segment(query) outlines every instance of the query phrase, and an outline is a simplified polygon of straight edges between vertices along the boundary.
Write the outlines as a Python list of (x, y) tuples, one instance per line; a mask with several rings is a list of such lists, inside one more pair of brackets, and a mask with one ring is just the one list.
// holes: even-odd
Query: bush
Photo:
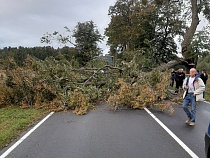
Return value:
[[(160, 74), (156, 76), (156, 75), (150, 78), (152, 79), (148, 81), (152, 83), (153, 84), (144, 83), (146, 84), (138, 84), (133, 86), (129, 84), (124, 82), (123, 79), (119, 78), (118, 81), (119, 88), (116, 91), (116, 92), (109, 96), (108, 100), (108, 104), (113, 107), (114, 107), (114, 111), (123, 106), (126, 106), (135, 109), (142, 109), (146, 107), (150, 107), (154, 106), (159, 108), (162, 112), (163, 111), (168, 108), (169, 113), (172, 114), (174, 110), (170, 104), (170, 102), (166, 102), (165, 100), (167, 97), (166, 88), (168, 85), (168, 78), (163, 72), (160, 76)], [(154, 75), (152, 72), (150, 75)], [(161, 72), (156, 72), (157, 74)], [(155, 81), (153, 82), (150, 81)]]
[(82, 93), (82, 92), (77, 89), (75, 89), (72, 94), (71, 94), (69, 103), (68, 107), (72, 110), (74, 111), (72, 112), (78, 115), (83, 115), (87, 113), (89, 107), (91, 106), (90, 101), (87, 95)]

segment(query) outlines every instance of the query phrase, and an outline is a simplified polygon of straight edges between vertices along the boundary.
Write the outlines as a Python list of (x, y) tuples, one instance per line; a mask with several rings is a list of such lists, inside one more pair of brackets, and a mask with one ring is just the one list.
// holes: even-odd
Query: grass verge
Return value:
[(36, 121), (42, 117), (46, 112), (45, 110), (27, 109), (21, 109), (17, 107), (8, 107), (4, 108), (0, 108), (0, 148), (2, 148), (6, 146), (22, 132), (31, 125), (32, 125), (34, 121)]

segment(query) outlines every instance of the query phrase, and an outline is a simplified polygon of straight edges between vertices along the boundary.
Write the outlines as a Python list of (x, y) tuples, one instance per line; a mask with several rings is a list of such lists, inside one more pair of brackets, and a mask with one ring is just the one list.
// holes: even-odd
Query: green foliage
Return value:
[(82, 115), (86, 114), (88, 109), (90, 105), (88, 96), (84, 94), (77, 89), (75, 89), (72, 93), (70, 99), (69, 104), (68, 106), (74, 111), (72, 112), (78, 115)]
[[(99, 32), (96, 26), (93, 21), (88, 21), (83, 23), (79, 22), (77, 24), (72, 33), (71, 31), (68, 27), (64, 27), (66, 34), (61, 34), (57, 31), (51, 34), (49, 33), (48, 32), (41, 37), (41, 43), (45, 43), (50, 44), (55, 40), (59, 43), (65, 45), (64, 50), (62, 51), (66, 52), (66, 45), (68, 43), (74, 46), (73, 50), (71, 50), (72, 54), (68, 54), (64, 53), (68, 60), (69, 56), (72, 60), (72, 57), (76, 58), (80, 65), (84, 66), (85, 65), (91, 60), (92, 60), (94, 56), (97, 56), (101, 54), (101, 50), (98, 46), (98, 42), (101, 42), (103, 39), (103, 37)], [(74, 39), (75, 43), (71, 40)]]
[[(30, 55), (36, 57), (38, 59), (45, 60), (46, 57), (52, 56), (56, 56), (57, 54), (57, 50), (51, 47), (35, 47), (31, 48), (23, 47), (13, 47), (15, 48), (8, 47), (10, 48), (5, 47), (4, 49), (0, 49), (0, 55), (1, 59), (5, 59), (5, 60), (10, 57), (10, 58), (13, 57), (13, 59), (17, 65), (21, 67), (24, 66), (24, 62), (27, 57), (27, 55)], [(11, 62), (10, 64), (12, 64)]]
[(97, 42), (101, 42), (103, 39), (103, 38), (100, 34), (96, 26), (93, 22), (94, 21), (89, 21), (82, 23), (78, 22), (78, 23), (75, 28), (73, 32), (73, 37), (75, 37), (75, 43), (76, 48), (81, 56), (85, 63), (91, 60), (94, 56), (98, 56), (101, 53), (99, 48), (98, 47)]
[[(1, 98), (0, 102), (0, 106), (9, 105), (24, 107), (32, 106), (34, 107), (41, 108), (43, 107), (55, 111), (63, 110), (67, 107), (73, 107), (77, 114), (82, 114), (79, 112), (90, 109), (88, 107), (93, 107), (96, 103), (102, 99), (106, 99), (107, 93), (107, 88), (111, 89), (115, 82), (117, 74), (112, 72), (116, 69), (111, 69), (112, 67), (108, 63), (103, 61), (99, 62), (93, 61), (89, 63), (89, 69), (84, 67), (84, 68), (77, 69), (70, 64), (73, 63), (66, 60), (65, 55), (60, 54), (54, 58), (53, 56), (48, 57), (43, 61), (28, 55), (24, 61), (23, 67), (18, 66), (13, 58), (9, 58), (6, 60), (1, 59), (1, 63), (7, 63), (5, 66), (5, 74), (2, 75), (3, 79), (0, 84), (0, 94)], [(72, 97), (77, 89), (81, 91), (78, 93), (82, 95), (82, 103), (78, 103), (78, 106), (74, 107), (74, 105), (69, 103)], [(111, 77), (108, 79), (106, 78)]]
[(210, 2), (207, 0), (202, 0), (201, 3), (201, 10), (203, 13), (206, 19), (208, 19), (209, 22), (210, 20)]
[(204, 28), (203, 29), (203, 30), (196, 32), (189, 47), (188, 48), (185, 54), (185, 58), (186, 56), (189, 62), (197, 64), (198, 62), (199, 57), (201, 58), (205, 58), (208, 54), (209, 56), (210, 48), (210, 44), (209, 46), (210, 40), (209, 41), (210, 37), (209, 27), (210, 29), (210, 27), (208, 26)]
[[(72, 66), (72, 60), (66, 58), (66, 53), (59, 52), (56, 57), (50, 56), (45, 58), (45, 60), (40, 60), (29, 55), (26, 56), (23, 67), (18, 66), (13, 58), (9, 58), (6, 60), (1, 59), (1, 63), (7, 63), (5, 66), (5, 77), (4, 74), (0, 86), (0, 97), (1, 95), (0, 106), (7, 105), (19, 106), (23, 108), (29, 107), (44, 108), (54, 111), (64, 110), (69, 108), (76, 114), (81, 115), (85, 114), (101, 101), (107, 100), (111, 105), (124, 106), (128, 106), (132, 108), (142, 108), (146, 106), (156, 106), (163, 110), (169, 108), (168, 104), (163, 103), (165, 98), (167, 98), (166, 89), (167, 79), (164, 74), (158, 71), (146, 72), (142, 72), (142, 66), (146, 63), (139, 54), (134, 51), (132, 51), (122, 57), (124, 60), (114, 64), (119, 67), (115, 67), (113, 64), (99, 58), (87, 63), (85, 67)], [(118, 85), (117, 82), (117, 78), (123, 78)], [(68, 53), (68, 48), (66, 50)]]
[(131, 85), (125, 82), (120, 78), (118, 79), (118, 83), (119, 87), (114, 91), (114, 93), (109, 96), (108, 101), (109, 105), (115, 108), (113, 109), (116, 110), (120, 107), (124, 106), (129, 107), (136, 109), (142, 109), (145, 107), (149, 107), (151, 108), (153, 106), (158, 107), (163, 112), (166, 108), (170, 112), (168, 113), (173, 114), (174, 111), (170, 103), (165, 101), (166, 97), (167, 97), (166, 88), (168, 85), (168, 77), (163, 73), (157, 72), (155, 72), (144, 76), (152, 79), (148, 80), (143, 80), (143, 78), (139, 78), (139, 82), (143, 81), (145, 84), (141, 84)]
[(109, 7), (109, 14), (111, 17), (111, 21), (106, 29), (105, 34), (108, 38), (108, 43), (110, 46), (111, 52), (115, 56), (116, 53), (122, 53), (139, 50), (141, 56), (145, 56), (147, 58), (152, 58), (155, 63), (159, 64), (163, 62), (167, 62), (175, 58), (176, 50), (176, 45), (174, 40), (174, 36), (181, 33), (180, 31), (176, 31), (182, 27), (182, 23), (179, 19), (179, 14), (177, 14), (180, 10), (180, 6), (172, 3), (155, 3), (148, 1), (132, 1), (118, 0), (114, 6)]
[(201, 71), (204, 70), (206, 70), (207, 74), (210, 74), (210, 54), (206, 56), (199, 59), (198, 62), (197, 67), (196, 68)]

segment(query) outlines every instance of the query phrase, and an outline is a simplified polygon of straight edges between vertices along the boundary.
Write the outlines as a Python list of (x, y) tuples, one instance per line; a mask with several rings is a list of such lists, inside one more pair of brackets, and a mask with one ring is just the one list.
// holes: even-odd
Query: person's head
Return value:
[(183, 72), (183, 70), (181, 67), (179, 70), (178, 68), (178, 72), (181, 72), (179, 73)]
[(197, 73), (197, 70), (195, 68), (191, 68), (190, 71), (190, 77), (195, 77)]
[(202, 70), (202, 74), (206, 73), (206, 71), (204, 70)]

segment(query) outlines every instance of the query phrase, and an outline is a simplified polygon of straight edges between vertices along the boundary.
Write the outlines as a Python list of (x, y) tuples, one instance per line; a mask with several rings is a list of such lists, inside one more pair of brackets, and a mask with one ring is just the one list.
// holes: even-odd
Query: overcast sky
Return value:
[[(53, 33), (54, 31), (58, 31), (63, 34), (65, 31), (64, 27), (67, 26), (70, 30), (74, 29), (78, 22), (84, 22), (92, 20), (96, 25), (98, 29), (103, 36), (104, 30), (108, 25), (110, 21), (110, 17), (108, 15), (108, 11), (109, 7), (115, 4), (116, 0), (1, 0), (0, 9), (0, 49), (8, 46), (15, 47), (21, 46), (26, 47), (44, 46), (47, 44), (41, 44), (40, 39), (46, 32)], [(106, 45), (106, 40), (103, 43), (99, 45), (104, 51), (104, 53), (107, 53), (109, 49)], [(64, 46), (59, 44), (55, 42), (53, 44), (55, 48)], [(203, 24), (200, 22), (199, 27)]]
[[(40, 43), (40, 39), (46, 32), (53, 33), (54, 31), (58, 31), (61, 33), (65, 32), (64, 26), (67, 26), (70, 30), (74, 29), (78, 22), (84, 22), (92, 20), (96, 25), (98, 29), (103, 36), (104, 30), (108, 25), (110, 21), (110, 17), (108, 15), (108, 11), (109, 7), (115, 4), (116, 0), (1, 0), (0, 11), (0, 48), (9, 47), (7, 46), (16, 47), (20, 46), (27, 47), (43, 46), (45, 45)], [(107, 52), (108, 48), (106, 45), (106, 42), (104, 42), (99, 46), (106, 50)], [(62, 45), (55, 45), (56, 47), (58, 46), (62, 47)]]

